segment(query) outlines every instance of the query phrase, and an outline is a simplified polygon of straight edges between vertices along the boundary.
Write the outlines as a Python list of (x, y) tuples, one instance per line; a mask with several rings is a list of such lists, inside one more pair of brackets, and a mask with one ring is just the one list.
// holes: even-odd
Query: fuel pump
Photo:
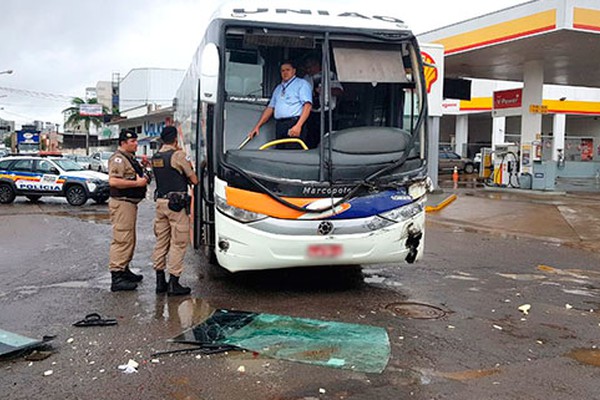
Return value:
[(479, 177), (485, 180), (490, 178), (493, 172), (493, 152), (492, 148), (485, 147), (480, 149), (481, 153), (481, 160), (479, 170)]
[(493, 165), (493, 173), (491, 177), (492, 184), (495, 186), (506, 187), (519, 187), (519, 182), (518, 178), (519, 170), (519, 146), (512, 144), (501, 144), (496, 146), (496, 150), (492, 153)]

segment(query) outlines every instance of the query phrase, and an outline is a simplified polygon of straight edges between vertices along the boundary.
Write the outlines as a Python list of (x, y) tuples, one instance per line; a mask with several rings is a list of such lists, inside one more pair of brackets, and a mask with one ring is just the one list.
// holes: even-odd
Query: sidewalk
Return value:
[[(600, 253), (600, 192), (592, 190), (543, 192), (481, 187), (474, 188), (444, 189), (442, 193), (430, 194), (426, 205), (430, 207), (427, 216), (428, 223), (457, 227), (476, 232), (531, 238), (582, 248)], [(456, 199), (437, 211), (431, 208), (439, 205), (455, 193)]]

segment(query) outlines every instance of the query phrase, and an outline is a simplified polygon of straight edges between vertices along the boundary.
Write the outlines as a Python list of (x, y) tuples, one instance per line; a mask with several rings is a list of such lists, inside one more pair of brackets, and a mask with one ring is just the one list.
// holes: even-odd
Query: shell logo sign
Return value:
[(432, 66), (430, 65), (435, 65), (435, 61), (432, 56), (425, 52), (421, 52), (424, 65), (424, 75), (426, 83), (426, 89), (429, 94), (434, 83), (438, 80), (439, 76), (437, 67)]

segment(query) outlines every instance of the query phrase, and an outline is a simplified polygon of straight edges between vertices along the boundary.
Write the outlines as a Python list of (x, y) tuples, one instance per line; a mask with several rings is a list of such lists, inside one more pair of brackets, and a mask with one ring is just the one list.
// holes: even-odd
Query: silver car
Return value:
[(114, 153), (105, 151), (100, 151), (92, 154), (91, 159), (91, 169), (96, 171), (108, 173), (108, 161), (111, 156)]
[(74, 161), (79, 164), (82, 168), (90, 170), (94, 169), (97, 170), (97, 168), (92, 168), (92, 161), (91, 157), (83, 155), (65, 155), (65, 157)]

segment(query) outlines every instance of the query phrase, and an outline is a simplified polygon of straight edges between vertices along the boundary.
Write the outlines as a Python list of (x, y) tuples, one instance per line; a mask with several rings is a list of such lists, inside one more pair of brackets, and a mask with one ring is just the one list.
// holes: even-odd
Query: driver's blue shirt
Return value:
[(305, 103), (312, 103), (312, 89), (310, 84), (305, 80), (295, 76), (286, 82), (282, 82), (277, 86), (273, 92), (270, 102), (268, 106), (274, 109), (274, 116), (276, 120), (289, 118), (298, 117), (302, 114), (302, 110)]

